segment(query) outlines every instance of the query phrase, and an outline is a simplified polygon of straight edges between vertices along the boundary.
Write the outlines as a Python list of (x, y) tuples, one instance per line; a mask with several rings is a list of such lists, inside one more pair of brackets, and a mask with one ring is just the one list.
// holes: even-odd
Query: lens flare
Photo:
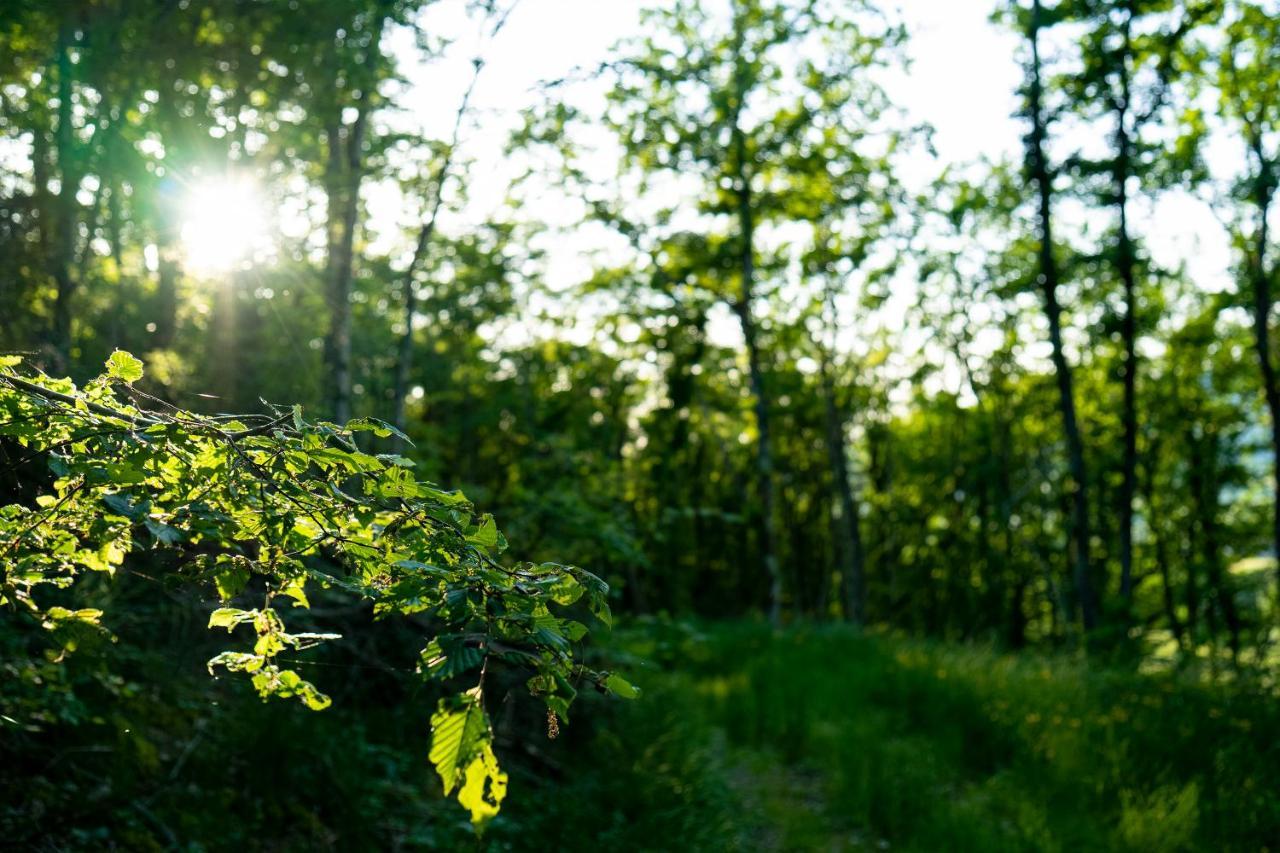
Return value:
[(251, 181), (241, 178), (230, 178), (219, 181), (206, 181), (189, 187), (183, 205), (181, 234), (187, 268), (193, 273), (215, 274), (228, 272), (263, 251), (270, 243), (264, 204), (257, 186)]

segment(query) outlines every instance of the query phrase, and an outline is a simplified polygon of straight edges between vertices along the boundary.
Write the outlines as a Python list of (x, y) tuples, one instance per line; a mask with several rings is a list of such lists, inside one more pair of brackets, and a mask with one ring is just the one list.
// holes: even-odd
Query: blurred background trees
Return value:
[[(547, 722), (514, 700), (492, 715), (515, 801), (494, 828), (498, 847), (569, 845), (554, 818), (570, 812), (592, 845), (678, 831), (691, 849), (724, 849), (730, 824), (746, 847), (769, 840), (744, 823), (734, 787), (758, 774), (805, 815), (803, 761), (833, 778), (830, 803), (894, 844), (1008, 849), (1125, 848), (1257, 847), (1273, 838), (1280, 529), (1280, 368), (1274, 303), (1280, 283), (1280, 4), (1264, 0), (991, 0), (989, 29), (1008, 50), (1006, 90), (942, 88), (961, 108), (978, 156), (947, 156), (945, 116), (907, 107), (913, 74), (943, 42), (959, 82), (990, 45), (912, 31), (907, 22), (969, 4), (890, 4), (864, 0), (668, 0), (639, 3), (641, 27), (582, 67), (519, 92), (500, 61), (569, 51), (580, 34), (555, 0), (0, 0), (0, 351), (83, 381), (118, 347), (144, 359), (144, 391), (183, 408), (219, 414), (299, 403), (313, 419), (385, 418), (413, 443), (361, 434), (362, 450), (407, 456), (418, 478), (452, 485), (498, 518), (518, 560), (574, 562), (607, 579), (621, 624), (639, 627), (606, 652), (654, 681), (653, 704), (606, 712), (585, 694), (563, 747), (531, 742)], [(0, 751), (23, 790), (0, 807), (0, 828), (30, 830), (61, 808), (84, 846), (164, 847), (226, 829), (225, 846), (336, 847), (456, 847), (464, 837), (423, 798), (426, 764), (405, 746), (432, 699), (402, 685), (414, 633), (317, 595), (316, 608), (362, 640), (316, 664), (340, 681), (330, 715), (301, 724), (203, 677), (205, 614), (141, 563), (93, 589), (129, 614), (117, 646), (54, 663), (0, 620)], [(0, 504), (29, 498), (33, 466), (0, 448)], [(725, 739), (780, 751), (776, 765), (715, 764)], [(1005, 105), (1017, 128), (985, 128), (993, 103)], [(1181, 244), (1166, 232), (1171, 222), (1208, 223)]]
[[(933, 157), (930, 129), (893, 102), (893, 75), (904, 73), (909, 34), (889, 12), (863, 0), (672, 2), (646, 12), (644, 33), (617, 46), (603, 64), (539, 89), (505, 147), (523, 172), (494, 216), (465, 226), (445, 215), (464, 206), (474, 177), (490, 168), (468, 153), (477, 120), (468, 89), (438, 136), (411, 129), (403, 66), (446, 53), (429, 2), (300, 0), (290, 3), (9, 2), (0, 16), (0, 267), (0, 347), (35, 352), (48, 368), (84, 377), (116, 346), (143, 354), (152, 392), (181, 405), (224, 412), (295, 400), (324, 418), (375, 415), (404, 425), (422, 476), (457, 484), (504, 520), (531, 557), (567, 556), (608, 576), (629, 612), (840, 620), (1012, 644), (1077, 645), (1090, 633), (1106, 648), (1263, 667), (1274, 651), (1280, 395), (1273, 329), (1278, 122), (1275, 8), (1265, 2), (1003, 3), (995, 19), (1020, 38), (1025, 158), (944, 164)], [(1237, 259), (1229, 283), (1197, 281), (1187, 265), (1159, 264), (1145, 246), (1145, 213), (1177, 193), (1213, 206)], [(471, 69), (477, 77), (514, 7), (477, 1), (455, 9), (479, 36)], [(568, 287), (549, 273), (572, 243), (579, 272)], [(539, 206), (550, 187), (576, 203)]]

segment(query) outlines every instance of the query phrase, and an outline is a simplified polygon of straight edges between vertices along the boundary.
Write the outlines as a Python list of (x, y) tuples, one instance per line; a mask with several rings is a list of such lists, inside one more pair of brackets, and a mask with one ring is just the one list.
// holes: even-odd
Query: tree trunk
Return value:
[(1258, 219), (1254, 248), (1247, 262), (1252, 288), (1254, 339), (1261, 375), (1262, 388), (1270, 420), (1273, 461), (1272, 465), (1273, 487), (1272, 541), (1277, 562), (1277, 578), (1280, 583), (1280, 391), (1270, 337), (1270, 317), (1273, 306), (1273, 296), (1271, 290), (1271, 274), (1267, 265), (1269, 234), (1268, 220), (1275, 191), (1275, 182), (1263, 150), (1261, 133), (1250, 133), (1249, 146), (1256, 163), (1257, 172), (1254, 183), (1253, 193)]
[(831, 476), (837, 501), (831, 514), (832, 535), (843, 585), (845, 616), (850, 623), (860, 627), (865, 622), (865, 557), (860, 527), (860, 508), (850, 482), (845, 437), (846, 423), (837, 406), (828, 353), (823, 349), (822, 378), (826, 425), (826, 440)]
[[(1207, 432), (1202, 441), (1196, 441), (1195, 435), (1188, 435), (1188, 445), (1194, 449), (1190, 469), (1190, 483), (1197, 524), (1200, 534), (1201, 558), (1204, 562), (1213, 600), (1210, 615), (1216, 610), (1221, 613), (1228, 628), (1228, 640), (1233, 663), (1238, 665), (1242, 625), (1232, 592), (1223, 571), (1218, 531), (1218, 519), (1220, 486), (1217, 475), (1217, 463), (1219, 451), (1216, 433)], [(1216, 619), (1212, 624), (1216, 632)]]
[[(1168, 540), (1162, 520), (1166, 514), (1158, 508), (1157, 477), (1160, 449), (1157, 444), (1148, 445), (1143, 468), (1145, 475), (1142, 479), (1144, 501), (1151, 516), (1150, 528), (1154, 553), (1154, 560), (1162, 585), (1162, 603), (1165, 617), (1180, 649), (1184, 649), (1184, 628), (1177, 614), (1177, 608), (1170, 567), (1171, 558)], [(1171, 401), (1176, 405), (1178, 397), (1174, 396)]]
[(1061, 310), (1057, 297), (1059, 272), (1053, 250), (1051, 200), (1052, 179), (1046, 157), (1046, 121), (1042, 101), (1041, 67), (1038, 44), (1042, 10), (1040, 0), (1034, 0), (1029, 34), (1032, 56), (1028, 106), (1032, 128), (1028, 140), (1028, 157), (1031, 177), (1037, 188), (1040, 237), (1039, 258), (1039, 281), (1044, 299), (1054, 366), (1072, 479), (1072, 511), (1075, 545), (1073, 577), (1077, 601), (1085, 633), (1092, 631), (1098, 625), (1098, 606), (1093, 584), (1090, 560), (1090, 532), (1087, 472), (1082, 441), (1075, 408), (1072, 374), (1064, 353), (1061, 329)]
[[(688, 456), (691, 416), (697, 378), (692, 368), (702, 362), (706, 346), (706, 312), (695, 307), (693, 319), (687, 321), (682, 311), (681, 324), (671, 331), (669, 350), (673, 359), (667, 378), (667, 392), (670, 403), (663, 414), (664, 423), (669, 425), (670, 437), (663, 454), (653, 470), (653, 488), (659, 502), (659, 516), (664, 532), (663, 558), (670, 576), (668, 599), (679, 613), (692, 609), (692, 590), (687, 582), (700, 564), (696, 544), (701, 502), (699, 497), (700, 471), (692, 468)], [(694, 509), (690, 518), (683, 514), (663, 515), (668, 511), (685, 505)], [(689, 548), (685, 533), (695, 542), (694, 550)], [(683, 336), (690, 338), (688, 345), (681, 345)], [(690, 483), (693, 487), (693, 495), (685, 493)], [(684, 571), (687, 560), (691, 571)]]
[(178, 303), (178, 287), (181, 271), (179, 256), (178, 238), (174, 228), (167, 222), (161, 224), (157, 241), (158, 260), (156, 302), (156, 329), (153, 340), (155, 348), (169, 348), (176, 338)]
[(336, 422), (345, 423), (351, 416), (352, 375), (351, 370), (352, 305), (351, 299), (355, 233), (362, 173), (363, 130), (368, 116), (362, 104), (354, 121), (349, 127), (336, 120), (330, 124), (327, 133), (328, 148), (329, 224), (328, 295), (330, 326), (324, 347), (329, 376), (330, 413)]
[(72, 325), (71, 304), (75, 287), (72, 275), (76, 221), (76, 194), (80, 179), (75, 167), (74, 138), (72, 123), (73, 69), (70, 52), (74, 38), (74, 26), (68, 15), (61, 23), (57, 43), (57, 87), (58, 103), (55, 142), (59, 187), (55, 203), (55, 218), (52, 249), (49, 260), (50, 272), (55, 284), (55, 301), (50, 332), (50, 344), (59, 369), (65, 368), (70, 356)]
[[(757, 426), (757, 487), (761, 513), (760, 540), (761, 554), (769, 580), (769, 619), (775, 625), (781, 624), (782, 578), (777, 556), (777, 541), (775, 511), (775, 494), (770, 433), (769, 402), (765, 385), (756, 329), (749, 305), (749, 288), (746, 283), (751, 275), (753, 266), (749, 249), (744, 251), (742, 270), (744, 285), (744, 296), (734, 307), (740, 322), (747, 350), (751, 391), (754, 398), (754, 410)], [(744, 242), (750, 245), (749, 224), (744, 229)], [(749, 223), (751, 215), (747, 212), (744, 222)]]
[(337, 423), (345, 423), (351, 416), (352, 375), (351, 358), (352, 336), (352, 294), (355, 235), (360, 202), (359, 197), (364, 174), (363, 146), (371, 108), (371, 91), (377, 87), (373, 72), (380, 53), (380, 39), (385, 20), (379, 16), (365, 54), (366, 77), (352, 99), (356, 117), (349, 126), (342, 121), (344, 107), (338, 104), (326, 130), (328, 157), (326, 168), (326, 190), (328, 198), (328, 305), (330, 316), (330, 328), (324, 345), (329, 377), (330, 412)]
[(1116, 265), (1123, 286), (1125, 307), (1121, 323), (1121, 333), (1124, 352), (1122, 416), (1123, 432), (1122, 479), (1120, 501), (1120, 593), (1127, 607), (1131, 603), (1133, 583), (1133, 507), (1137, 486), (1137, 422), (1136, 385), (1138, 365), (1136, 346), (1136, 287), (1135, 254), (1127, 216), (1128, 180), (1132, 172), (1132, 144), (1126, 123), (1129, 112), (1130, 88), (1128, 69), (1130, 19), (1126, 18), (1123, 28), (1125, 50), (1120, 59), (1121, 99), (1115, 111), (1116, 129), (1116, 154), (1114, 176), (1118, 222)]
[(1013, 584), (1009, 601), (1007, 641), (1011, 649), (1020, 650), (1026, 646), (1026, 631), (1028, 622), (1025, 607), (1026, 592), (1029, 585), (1028, 579), (1019, 576)]
[(754, 262), (754, 216), (751, 179), (745, 132), (740, 123), (748, 89), (745, 77), (743, 46), (745, 24), (742, 10), (735, 5), (735, 100), (731, 124), (731, 140), (740, 245), (739, 269), (740, 293), (733, 306), (740, 323), (748, 358), (749, 375), (757, 429), (756, 480), (761, 515), (760, 534), (760, 551), (769, 581), (769, 619), (774, 626), (781, 624), (783, 589), (782, 575), (778, 559), (775, 508), (775, 490), (770, 432), (770, 403), (764, 379), (762, 360), (752, 308), (755, 273)]

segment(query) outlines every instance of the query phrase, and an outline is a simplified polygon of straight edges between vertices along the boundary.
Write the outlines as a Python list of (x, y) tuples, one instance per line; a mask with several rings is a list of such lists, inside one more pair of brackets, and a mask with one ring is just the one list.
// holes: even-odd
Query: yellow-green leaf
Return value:
[(126, 351), (115, 350), (106, 363), (107, 375), (111, 378), (128, 383), (132, 383), (142, 379), (144, 374), (142, 362)]
[(458, 796), (459, 803), (470, 811), (472, 823), (479, 827), (491, 819), (499, 812), (501, 804), (506, 795), (508, 780), (507, 774), (500, 769), (495, 755), (490, 744), (485, 743), (480, 752), (467, 767), (465, 774), (465, 780)]

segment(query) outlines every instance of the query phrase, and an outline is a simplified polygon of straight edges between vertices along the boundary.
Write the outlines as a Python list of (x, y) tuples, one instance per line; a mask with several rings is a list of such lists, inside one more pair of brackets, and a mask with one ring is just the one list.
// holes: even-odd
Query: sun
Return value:
[(189, 187), (181, 211), (181, 235), (187, 268), (194, 273), (216, 274), (228, 272), (265, 249), (270, 241), (264, 203), (256, 183), (244, 178), (201, 181)]

